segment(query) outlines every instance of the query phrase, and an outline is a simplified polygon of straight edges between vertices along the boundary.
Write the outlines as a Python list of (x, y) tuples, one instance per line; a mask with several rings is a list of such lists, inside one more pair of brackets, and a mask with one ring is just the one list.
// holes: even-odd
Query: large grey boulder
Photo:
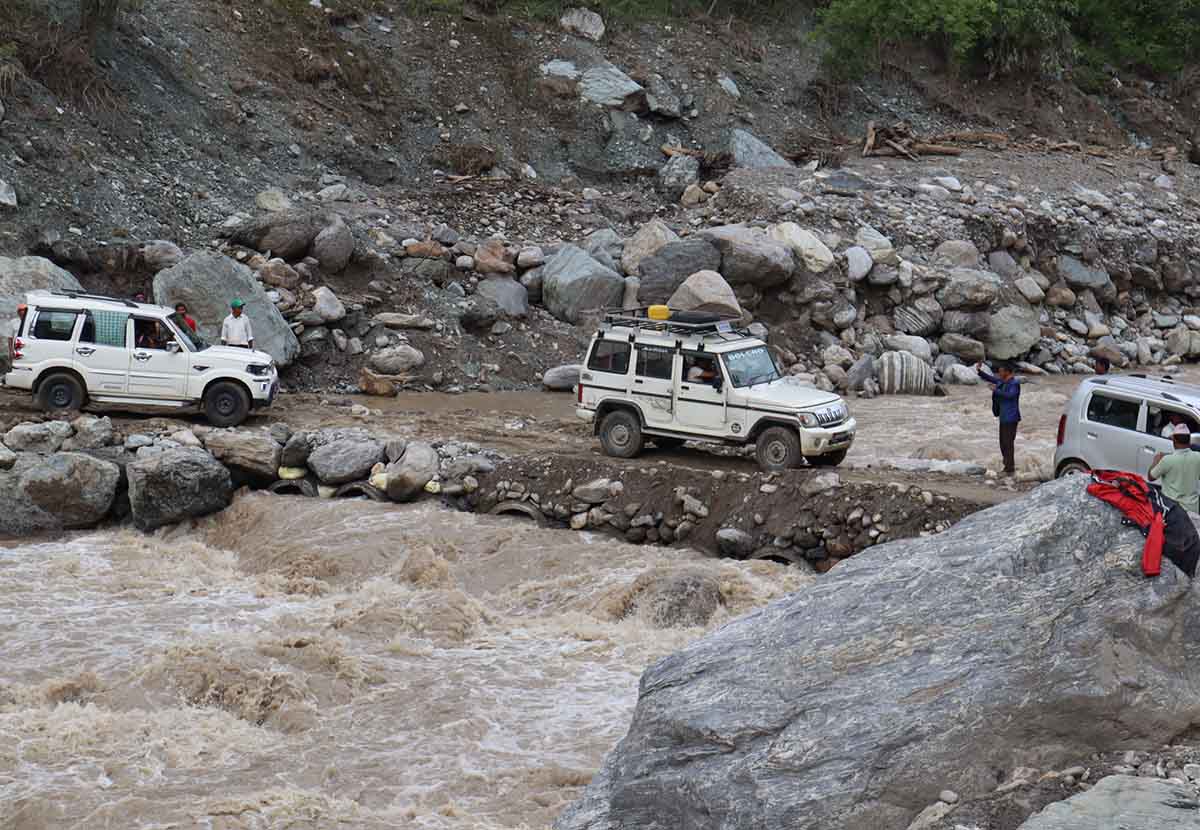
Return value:
[(126, 468), (132, 517), (136, 526), (144, 531), (222, 510), (229, 504), (232, 496), (232, 483), (229, 470), (211, 455), (201, 449), (184, 447), (170, 450), (129, 463)]
[(932, 363), (933, 358), (931, 344), (922, 337), (903, 334), (896, 334), (883, 337), (883, 342), (886, 349), (901, 352), (908, 352), (917, 356), (927, 363)]
[(925, 296), (916, 299), (912, 304), (896, 307), (893, 312), (893, 325), (899, 331), (904, 333), (923, 337), (928, 336), (936, 332), (940, 325), (944, 314), (940, 305), (933, 297)]
[(324, 213), (286, 210), (265, 215), (249, 220), (229, 230), (231, 240), (265, 253), (270, 252), (276, 256), (293, 261), (306, 255), (318, 235), (330, 225), (330, 216)]
[(389, 464), (386, 469), (387, 486), (386, 491), (389, 500), (400, 502), (406, 502), (415, 498), (438, 473), (440, 461), (437, 451), (427, 443), (413, 441), (407, 444), (404, 454), (397, 460)]
[[(1200, 592), (1166, 559), (1161, 576), (1148, 581), (1139, 570), (1144, 539), (1136, 529), (1123, 526), (1121, 513), (1087, 494), (1083, 477), (1069, 477), (1044, 485), (1027, 496), (970, 516), (942, 534), (884, 544), (843, 562), (817, 582), (725, 626), (649, 667), (642, 678), (629, 732), (608, 757), (581, 800), (560, 816), (556, 830), (632, 830), (636, 828), (848, 830), (902, 829), (946, 788), (971, 799), (994, 791), (997, 772), (1032, 763), (1052, 770), (1101, 750), (1162, 744), (1200, 721)], [(802, 625), (812, 620), (837, 620), (837, 625)]]
[(307, 462), (308, 466), (323, 484), (332, 485), (358, 481), (366, 478), (374, 465), (384, 460), (384, 446), (375, 440), (359, 440), (352, 438), (345, 438), (329, 442), (313, 450), (308, 457)]
[(659, 190), (669, 200), (674, 202), (679, 200), (689, 185), (698, 184), (700, 176), (700, 163), (698, 159), (689, 155), (680, 154), (672, 157), (659, 170), (656, 183)]
[(581, 8), (572, 8), (563, 13), (559, 22), (563, 29), (569, 33), (583, 37), (595, 42), (600, 40), (603, 36), (606, 28), (602, 16), (592, 11)]
[(47, 453), (56, 453), (73, 434), (73, 428), (69, 423), (61, 421), (49, 421), (38, 423), (24, 423), (16, 425), (4, 434), (3, 441), (9, 449), (20, 452)]
[(330, 274), (337, 274), (344, 270), (350, 261), (355, 249), (355, 238), (349, 225), (339, 216), (335, 216), (330, 223), (317, 234), (312, 243), (311, 253), (318, 261), (322, 270)]
[(1108, 272), (1102, 268), (1089, 265), (1073, 257), (1064, 255), (1058, 258), (1057, 265), (1059, 275), (1070, 287), (1084, 289), (1090, 288), (1095, 291), (1104, 289), (1111, 281)]
[(934, 252), (934, 262), (943, 265), (953, 268), (960, 268), (975, 269), (980, 263), (980, 252), (973, 242), (966, 240), (947, 240), (939, 245)]
[(721, 266), (722, 257), (716, 247), (706, 240), (698, 238), (689, 238), (664, 245), (651, 255), (641, 260), (640, 269), (639, 302), (649, 304), (666, 302), (691, 275), (701, 271), (716, 272)]
[(89, 450), (101, 448), (113, 443), (114, 431), (111, 419), (107, 416), (99, 417), (82, 413), (70, 423), (74, 433), (62, 443), (61, 450), (68, 451)]
[(986, 309), (999, 298), (1002, 282), (998, 275), (986, 271), (964, 268), (953, 268), (949, 273), (947, 282), (937, 293), (937, 299), (943, 308), (955, 310), (966, 309)]
[(391, 375), (403, 374), (419, 368), (425, 363), (425, 356), (421, 351), (405, 343), (401, 343), (372, 353), (369, 360), (371, 368), (382, 374)]
[(770, 227), (768, 231), (769, 236), (789, 247), (797, 259), (810, 274), (823, 274), (833, 265), (835, 258), (833, 254), (821, 239), (814, 233), (792, 222), (784, 222)]
[(951, 333), (945, 333), (939, 341), (939, 348), (943, 354), (954, 355), (971, 364), (982, 362), (986, 356), (985, 345), (979, 341), (961, 334)]
[(153, 279), (154, 302), (168, 307), (183, 302), (197, 323), (199, 334), (210, 343), (219, 343), (222, 323), (230, 311), (230, 301), (238, 297), (246, 303), (244, 312), (250, 319), (257, 349), (269, 353), (280, 366), (289, 365), (300, 352), (299, 342), (289, 325), (268, 297), (250, 268), (216, 252), (199, 252), (191, 255), (175, 266), (161, 271)]
[(47, 456), (19, 452), (10, 467), (0, 472), (0, 532), (8, 534), (26, 534), (37, 531), (91, 527), (101, 521), (107, 514), (113, 503), (120, 478), (120, 469), (116, 464), (81, 453), (57, 453)]
[[(642, 261), (670, 243), (679, 241), (679, 237), (660, 219), (654, 218), (644, 224), (623, 244), (620, 254), (620, 266), (627, 275), (638, 275)], [(602, 244), (603, 240), (598, 239), (594, 241), (589, 237), (589, 244), (585, 246), (589, 253), (603, 263), (605, 261), (597, 256), (594, 247), (598, 244)]]
[(581, 249), (573, 245), (565, 245), (543, 265), (542, 300), (547, 310), (560, 320), (572, 323), (578, 323), (585, 312), (620, 305), (624, 289), (624, 279), (615, 271), (600, 264)]
[(701, 270), (689, 276), (667, 300), (667, 305), (673, 309), (716, 313), (728, 317), (740, 317), (743, 312), (733, 290), (720, 274), (713, 270)]
[[(35, 290), (82, 290), (80, 283), (73, 275), (46, 259), (32, 256), (13, 258), (0, 256), (0, 319), (6, 322), (16, 317), (18, 305), (25, 302), (25, 293)], [(0, 335), (7, 338), (10, 333), (6, 328)]]
[(990, 357), (1005, 360), (1016, 358), (1023, 355), (1039, 342), (1041, 334), (1039, 316), (1036, 310), (1019, 306), (1006, 306), (991, 315), (987, 345), (987, 350)]
[(632, 111), (643, 108), (645, 104), (645, 89), (611, 63), (603, 62), (584, 71), (579, 79), (579, 89), (581, 97), (585, 100), (601, 106), (623, 109)]
[(790, 247), (773, 239), (762, 228), (754, 228), (743, 225), (726, 225), (705, 230), (699, 235), (716, 246), (721, 255), (720, 271), (731, 285), (750, 285), (760, 288), (765, 288), (780, 285), (790, 280), (795, 270), (795, 266)]
[(780, 155), (770, 146), (745, 130), (735, 129), (731, 131), (728, 148), (732, 162), (735, 167), (753, 168), (793, 167), (791, 163)]
[(476, 289), (476, 293), (492, 301), (505, 315), (515, 318), (523, 318), (529, 314), (529, 293), (525, 285), (511, 278), (505, 277), (496, 277), (481, 280)]
[(582, 364), (568, 364), (549, 369), (544, 372), (542, 378), (542, 383), (545, 388), (554, 391), (571, 391), (579, 381)]
[(219, 430), (209, 433), (204, 440), (205, 448), (216, 458), (229, 468), (242, 471), (256, 477), (273, 481), (278, 477), (278, 470), (281, 465), (282, 446), (268, 433), (249, 430)]
[(888, 351), (881, 355), (876, 364), (876, 371), (881, 393), (888, 394), (929, 395), (934, 393), (935, 376), (931, 365), (919, 357), (907, 351)]
[(1052, 804), (1020, 826), (1019, 830), (1194, 830), (1200, 826), (1200, 802), (1193, 787), (1158, 779), (1123, 775), (1113, 775), (1101, 779), (1095, 786), (1066, 800)]

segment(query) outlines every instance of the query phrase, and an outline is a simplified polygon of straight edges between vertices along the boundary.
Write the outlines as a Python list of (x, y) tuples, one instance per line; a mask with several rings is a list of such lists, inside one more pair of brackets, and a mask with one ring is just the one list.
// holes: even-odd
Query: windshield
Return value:
[(177, 312), (170, 315), (169, 319), (176, 330), (181, 340), (185, 341), (185, 345), (190, 345), (191, 350), (197, 352), (208, 348), (210, 344), (189, 326), (183, 315)]
[(779, 379), (781, 375), (769, 350), (764, 345), (724, 354), (723, 358), (733, 387), (744, 387), (759, 383), (764, 383)]

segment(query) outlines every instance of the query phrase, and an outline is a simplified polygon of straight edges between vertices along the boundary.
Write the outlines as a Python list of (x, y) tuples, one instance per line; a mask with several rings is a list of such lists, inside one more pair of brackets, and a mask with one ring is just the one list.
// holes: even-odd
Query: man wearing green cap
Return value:
[(224, 345), (254, 349), (254, 341), (250, 319), (243, 314), (244, 302), (240, 299), (234, 299), (231, 303), (231, 314), (224, 319), (221, 332), (221, 341)]

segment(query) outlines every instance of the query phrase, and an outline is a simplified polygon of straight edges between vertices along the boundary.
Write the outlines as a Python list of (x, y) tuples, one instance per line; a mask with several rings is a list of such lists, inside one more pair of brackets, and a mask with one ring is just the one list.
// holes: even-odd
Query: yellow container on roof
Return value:
[(647, 313), (648, 318), (652, 320), (661, 321), (669, 320), (671, 316), (671, 311), (667, 305), (653, 305), (648, 308)]

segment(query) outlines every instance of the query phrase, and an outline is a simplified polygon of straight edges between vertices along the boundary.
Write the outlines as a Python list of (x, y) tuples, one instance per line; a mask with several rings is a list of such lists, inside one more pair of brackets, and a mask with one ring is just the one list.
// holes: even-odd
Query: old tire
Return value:
[(1084, 475), (1090, 475), (1091, 469), (1081, 461), (1071, 460), (1062, 464), (1059, 468), (1056, 474), (1056, 478), (1062, 478), (1066, 476), (1079, 474)]
[(614, 411), (605, 416), (601, 423), (599, 432), (602, 447), (606, 455), (621, 458), (633, 458), (641, 452), (644, 440), (639, 419), (635, 413), (624, 409)]
[(840, 465), (845, 459), (847, 454), (847, 450), (840, 450), (835, 452), (807, 458), (807, 460), (811, 465), (821, 467), (834, 467)]
[(802, 461), (801, 444), (799, 436), (794, 430), (783, 426), (772, 426), (763, 431), (757, 438), (755, 453), (759, 465), (765, 472), (778, 472), (798, 467)]
[(39, 385), (37, 396), (37, 401), (41, 409), (47, 412), (56, 412), (73, 411), (81, 409), (85, 401), (85, 391), (82, 384), (74, 375), (66, 373), (55, 373), (45, 378)]
[(213, 384), (205, 393), (203, 403), (206, 416), (210, 423), (218, 427), (231, 427), (239, 425), (247, 419), (250, 409), (250, 398), (244, 388), (233, 382), (225, 381)]

